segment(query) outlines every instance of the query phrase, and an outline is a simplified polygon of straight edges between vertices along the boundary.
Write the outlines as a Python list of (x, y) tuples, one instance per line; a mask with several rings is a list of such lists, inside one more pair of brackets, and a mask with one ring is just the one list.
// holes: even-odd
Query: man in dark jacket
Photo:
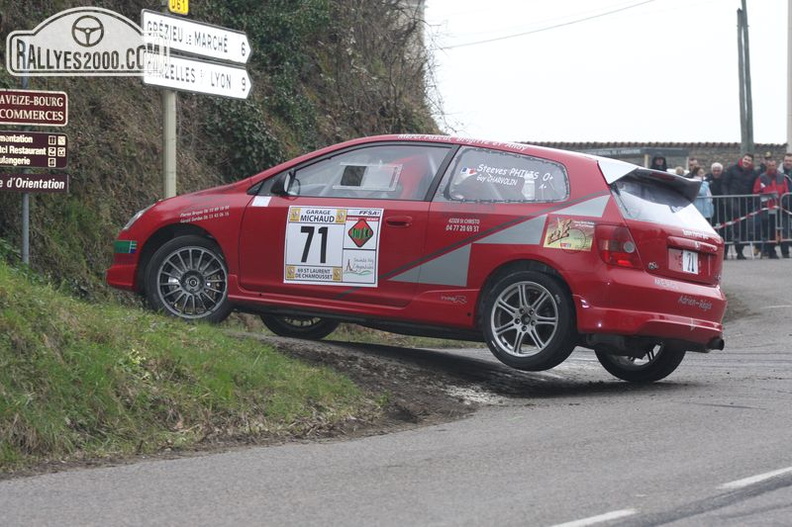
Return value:
[[(734, 244), (738, 259), (745, 259), (743, 252), (743, 244), (749, 232), (749, 223), (746, 215), (753, 210), (753, 197), (747, 196), (753, 193), (754, 182), (758, 174), (753, 167), (754, 157), (751, 153), (745, 153), (740, 160), (725, 171), (723, 177), (723, 194), (733, 196), (733, 220), (740, 220), (734, 226)], [(750, 225), (754, 224), (751, 219)]]

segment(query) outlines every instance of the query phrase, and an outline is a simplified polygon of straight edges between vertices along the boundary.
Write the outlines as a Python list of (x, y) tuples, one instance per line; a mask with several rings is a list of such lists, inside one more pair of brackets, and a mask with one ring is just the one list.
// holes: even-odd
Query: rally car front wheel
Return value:
[(178, 237), (166, 243), (155, 252), (148, 265), (145, 275), (145, 288), (147, 301), (151, 308), (182, 319), (211, 322), (221, 322), (231, 313), (232, 307), (227, 297), (228, 289), (228, 272), (221, 250), (213, 241), (199, 236), (189, 235)]

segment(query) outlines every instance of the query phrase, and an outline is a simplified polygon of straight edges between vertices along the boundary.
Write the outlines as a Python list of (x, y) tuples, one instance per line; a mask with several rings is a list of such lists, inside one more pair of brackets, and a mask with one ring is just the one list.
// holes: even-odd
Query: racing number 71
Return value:
[[(313, 226), (302, 226), (299, 232), (307, 234), (307, 237), (303, 251), (301, 260), (302, 264), (307, 262), (314, 235), (315, 227)], [(321, 237), (320, 258), (320, 263), (322, 264), (326, 263), (327, 247), (327, 242), (328, 226), (323, 226), (318, 228), (318, 231)]]

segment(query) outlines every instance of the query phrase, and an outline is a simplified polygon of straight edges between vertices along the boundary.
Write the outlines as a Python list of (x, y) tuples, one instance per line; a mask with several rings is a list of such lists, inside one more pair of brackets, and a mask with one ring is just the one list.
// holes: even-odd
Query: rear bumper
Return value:
[(677, 340), (701, 346), (702, 350), (722, 346), (723, 330), (722, 321), (727, 302), (720, 288), (656, 277), (645, 272), (632, 270), (611, 270), (608, 280), (601, 282), (595, 293), (587, 295), (574, 295), (576, 308), (578, 331), (582, 334), (607, 334), (655, 338), (663, 340)]

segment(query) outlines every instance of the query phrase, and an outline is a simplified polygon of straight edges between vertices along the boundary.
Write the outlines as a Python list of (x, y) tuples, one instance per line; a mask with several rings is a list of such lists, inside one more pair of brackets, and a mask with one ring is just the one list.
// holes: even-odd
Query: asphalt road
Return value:
[[(0, 526), (70, 525), (175, 525), (194, 526), (243, 525), (516, 525), (554, 526), (559, 525), (792, 526), (792, 355), (788, 346), (792, 323), (792, 260), (727, 261), (725, 265), (725, 289), (745, 316), (726, 325), (726, 350), (705, 355), (690, 353), (677, 371), (664, 382), (638, 388), (612, 378), (600, 367), (592, 353), (579, 351), (554, 371), (525, 375), (526, 391), (468, 390), (468, 396), (484, 402), (484, 407), (466, 419), (442, 425), (355, 440), (254, 448), (208, 456), (60, 473), (0, 482)], [(448, 353), (449, 365), (456, 361), (494, 363), (485, 352), (462, 350)]]

